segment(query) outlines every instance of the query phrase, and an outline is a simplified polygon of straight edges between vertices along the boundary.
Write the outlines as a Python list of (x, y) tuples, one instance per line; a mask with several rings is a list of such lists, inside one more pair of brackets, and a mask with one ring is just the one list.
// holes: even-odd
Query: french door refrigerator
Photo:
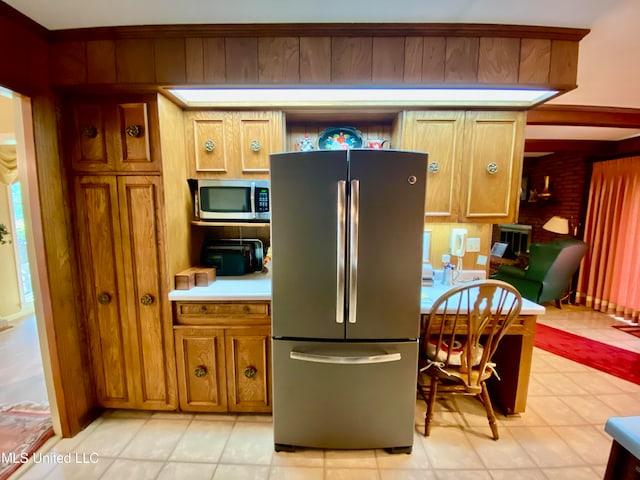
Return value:
[(384, 448), (394, 452), (411, 452), (413, 442), (420, 308), (422, 250), (427, 154), (401, 151), (357, 149), (283, 153), (270, 155), (271, 189), (273, 414), (275, 451), (294, 450), (296, 446), (338, 449)]

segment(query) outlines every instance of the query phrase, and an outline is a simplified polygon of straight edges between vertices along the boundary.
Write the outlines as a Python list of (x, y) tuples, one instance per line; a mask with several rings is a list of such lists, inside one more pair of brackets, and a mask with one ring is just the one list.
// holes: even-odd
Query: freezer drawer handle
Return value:
[(360, 182), (356, 179), (351, 180), (350, 227), (350, 247), (349, 256), (350, 260), (349, 281), (349, 315), (348, 319), (349, 323), (355, 324), (357, 320), (356, 314), (357, 310), (357, 285), (359, 231), (360, 188)]
[(346, 200), (346, 180), (338, 181), (337, 210), (337, 273), (336, 312), (336, 323), (340, 324), (344, 324), (345, 277), (346, 219), (346, 212), (345, 208)]
[(371, 364), (392, 362), (401, 360), (401, 353), (390, 353), (378, 355), (362, 356), (339, 356), (316, 354), (291, 351), (290, 354), (290, 358), (296, 360), (319, 363), (338, 364), (347, 364), (351, 365), (360, 364)]

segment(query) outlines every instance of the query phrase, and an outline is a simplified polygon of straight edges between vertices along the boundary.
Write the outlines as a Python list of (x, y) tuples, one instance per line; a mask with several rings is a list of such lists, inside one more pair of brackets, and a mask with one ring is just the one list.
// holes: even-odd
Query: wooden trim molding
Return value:
[(604, 155), (613, 150), (617, 142), (613, 141), (595, 140), (572, 140), (550, 139), (526, 139), (524, 152), (573, 152), (587, 154), (595, 154)]
[(628, 108), (572, 105), (548, 104), (534, 108), (527, 113), (527, 125), (561, 125), (606, 127), (629, 128), (640, 129), (640, 109)]
[(130, 38), (170, 37), (276, 37), (299, 36), (312, 37), (335, 36), (378, 36), (387, 37), (391, 36), (496, 37), (561, 40), (577, 42), (589, 33), (590, 29), (538, 26), (486, 24), (428, 23), (288, 23), (276, 23), (272, 24), (207, 24), (185, 25), (102, 27), (85, 29), (73, 29), (50, 31), (52, 41), (95, 40)]

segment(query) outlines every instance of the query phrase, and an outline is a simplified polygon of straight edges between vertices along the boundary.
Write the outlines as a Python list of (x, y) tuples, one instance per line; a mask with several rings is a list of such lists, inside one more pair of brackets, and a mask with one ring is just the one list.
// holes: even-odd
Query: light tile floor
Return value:
[[(109, 411), (72, 439), (51, 439), (39, 453), (41, 462), (24, 465), (14, 477), (24, 480), (45, 479), (192, 479), (381, 480), (548, 479), (595, 480), (603, 477), (611, 442), (602, 427), (609, 416), (640, 415), (639, 386), (535, 348), (527, 410), (518, 418), (499, 417), (500, 441), (492, 441), (482, 406), (472, 399), (462, 398), (439, 403), (431, 436), (427, 439), (420, 434), (424, 424), (424, 402), (417, 401), (413, 454), (391, 455), (382, 450), (344, 451), (303, 449), (293, 453), (274, 453), (271, 417), (267, 415), (220, 415)], [(538, 318), (540, 322), (625, 348), (640, 352), (640, 340), (610, 327), (616, 321), (608, 316), (578, 307), (565, 306), (562, 311), (548, 305), (546, 316)], [(61, 456), (62, 463), (52, 463), (54, 453)]]

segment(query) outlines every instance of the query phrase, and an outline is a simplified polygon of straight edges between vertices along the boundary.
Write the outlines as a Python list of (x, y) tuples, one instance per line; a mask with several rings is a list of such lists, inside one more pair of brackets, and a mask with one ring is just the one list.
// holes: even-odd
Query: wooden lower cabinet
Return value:
[(270, 329), (269, 325), (259, 326), (235, 326), (217, 327), (197, 325), (199, 326), (174, 326), (174, 334), (177, 362), (178, 384), (180, 409), (186, 411), (213, 412), (271, 412)]
[(98, 404), (103, 407), (159, 410), (175, 410), (177, 406), (175, 367), (170, 303), (167, 299), (165, 245), (161, 178), (157, 176), (139, 176), (89, 175), (74, 177), (77, 230), (87, 328)]
[(185, 411), (224, 412), (228, 411), (227, 402), (224, 329), (209, 327), (198, 326), (194, 327), (174, 327), (174, 332), (180, 409)]

